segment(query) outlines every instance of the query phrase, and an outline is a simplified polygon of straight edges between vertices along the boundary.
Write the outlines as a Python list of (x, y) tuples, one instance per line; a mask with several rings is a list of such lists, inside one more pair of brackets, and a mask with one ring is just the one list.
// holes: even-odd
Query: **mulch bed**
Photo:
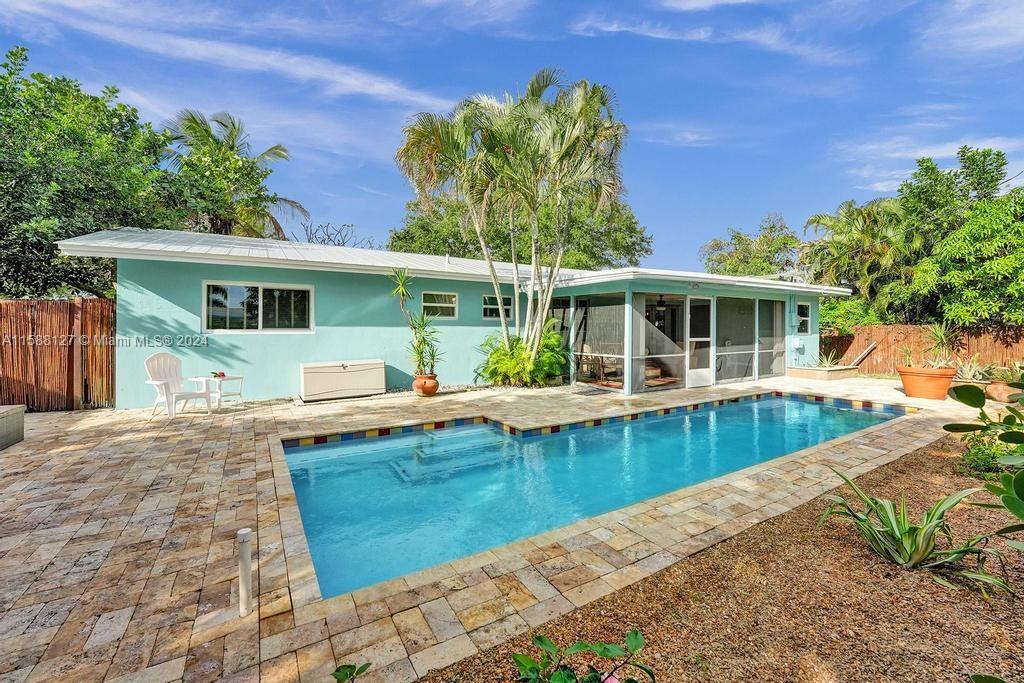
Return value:
[[(640, 628), (647, 641), (643, 659), (655, 669), (659, 681), (800, 681), (819, 683), (858, 681), (967, 681), (967, 672), (999, 674), (1009, 681), (1024, 681), (1024, 557), (996, 541), (992, 545), (1006, 551), (1008, 578), (1023, 598), (994, 594), (988, 603), (976, 589), (949, 590), (934, 583), (927, 571), (907, 572), (874, 556), (852, 527), (837, 520), (816, 527), (825, 503), (819, 498), (695, 555), (655, 575), (544, 625), (538, 630), (564, 646), (578, 639), (620, 642), (628, 628)], [(897, 499), (905, 493), (914, 518), (944, 494), (981, 484), (954, 471), (960, 444), (947, 439), (858, 478), (857, 483), (876, 496)], [(510, 656), (514, 652), (534, 653), (530, 632), (434, 674), (424, 680), (439, 682), (516, 681), (516, 671)], [(957, 541), (1012, 523), (1008, 513), (961, 505), (948, 515)]]

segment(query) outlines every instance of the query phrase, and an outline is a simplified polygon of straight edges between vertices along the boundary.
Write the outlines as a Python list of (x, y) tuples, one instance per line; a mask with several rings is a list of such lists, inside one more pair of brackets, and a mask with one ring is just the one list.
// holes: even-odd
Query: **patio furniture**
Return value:
[[(221, 409), (223, 400), (233, 398), (239, 402), (243, 401), (242, 392), (244, 377), (239, 375), (226, 375), (221, 377), (210, 376), (198, 376), (189, 378), (189, 380), (201, 384), (210, 393), (211, 399), (216, 399), (216, 408)], [(236, 389), (225, 389), (224, 382), (236, 382), (237, 380), (238, 384)]]
[(0, 405), (0, 451), (23, 440), (24, 436), (24, 419), (25, 405)]
[(205, 401), (208, 415), (211, 411), (211, 398), (208, 385), (204, 383), (201, 391), (184, 391), (184, 379), (182, 372), (180, 359), (168, 352), (159, 352), (147, 358), (145, 362), (146, 371), (149, 379), (146, 383), (154, 387), (157, 394), (152, 413), (154, 416), (161, 405), (166, 409), (169, 418), (175, 418), (180, 402), (183, 410), (190, 401)]

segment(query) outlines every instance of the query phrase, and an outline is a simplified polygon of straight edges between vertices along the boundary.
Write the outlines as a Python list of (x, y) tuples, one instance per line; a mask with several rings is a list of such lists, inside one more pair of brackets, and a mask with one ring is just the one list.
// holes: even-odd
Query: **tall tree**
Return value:
[[(421, 113), (404, 130), (406, 138), (395, 157), (426, 207), (441, 196), (462, 204), (488, 267), (496, 297), (501, 295), (488, 238), (489, 228), (510, 209), (513, 225), (516, 211), (525, 213), (530, 244), (530, 262), (527, 310), (516, 335), (528, 348), (531, 363), (536, 357), (555, 283), (567, 249), (569, 224), (574, 204), (590, 196), (601, 209), (621, 193), (618, 157), (626, 127), (614, 117), (612, 94), (606, 87), (583, 81), (558, 89), (553, 98), (547, 95), (558, 83), (558, 72), (547, 68), (534, 75), (521, 98), (506, 94), (503, 100), (478, 97), (462, 103), (448, 116)], [(539, 226), (541, 207), (551, 206), (553, 241), (545, 251)], [(504, 347), (510, 350), (513, 336), (502, 308), (498, 307)], [(508, 230), (503, 239), (519, 241), (515, 230)]]
[(176, 195), (184, 200), (185, 219), (190, 229), (205, 229), (215, 233), (287, 239), (280, 220), (290, 217), (309, 218), (309, 213), (299, 202), (271, 193), (264, 182), (270, 173), (269, 164), (289, 159), (289, 151), (282, 145), (276, 144), (254, 155), (251, 143), (242, 121), (225, 112), (215, 114), (209, 118), (197, 111), (184, 109), (168, 125), (172, 142), (167, 151), (170, 167), (175, 172)]
[[(569, 231), (563, 265), (569, 268), (592, 269), (639, 266), (643, 258), (651, 254), (652, 237), (640, 223), (627, 203), (620, 201), (611, 203), (599, 210), (593, 200), (587, 198), (574, 204), (569, 220)], [(391, 230), (386, 249), (393, 251), (434, 254), (468, 258), (483, 258), (475, 235), (466, 231), (464, 211), (461, 204), (442, 200), (425, 209), (418, 201), (408, 202), (402, 227)], [(520, 263), (528, 263), (530, 255), (529, 234), (521, 227), (527, 222), (521, 211), (513, 213), (510, 230), (507, 215), (497, 217), (488, 226), (487, 240), (495, 259), (511, 263), (513, 244)], [(555, 240), (550, 207), (541, 208), (539, 223), (543, 256), (551, 251), (549, 245)]]
[(0, 67), (0, 295), (23, 297), (41, 297), (78, 291), (103, 296), (112, 295), (113, 264), (110, 260), (82, 259), (60, 255), (55, 241), (117, 226), (149, 228), (174, 228), (174, 217), (163, 205), (169, 176), (160, 166), (161, 155), (168, 142), (167, 136), (140, 121), (137, 110), (117, 100), (117, 88), (107, 87), (98, 95), (87, 94), (76, 80), (36, 73), (26, 76), (27, 50), (18, 47), (9, 51)]
[(700, 256), (708, 273), (744, 276), (765, 276), (793, 271), (797, 265), (798, 250), (802, 241), (787, 225), (783, 216), (773, 213), (764, 217), (756, 233), (752, 235), (730, 228), (728, 239), (714, 238), (701, 247)]

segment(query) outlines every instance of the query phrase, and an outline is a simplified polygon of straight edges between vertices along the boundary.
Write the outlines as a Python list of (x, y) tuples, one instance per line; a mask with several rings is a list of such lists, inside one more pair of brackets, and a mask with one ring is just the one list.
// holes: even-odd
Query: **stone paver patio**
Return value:
[[(858, 475), (937, 439), (948, 416), (972, 414), (955, 403), (906, 400), (892, 381), (860, 379), (831, 382), (781, 378), (702, 390), (671, 390), (636, 396), (552, 389), (529, 392), (474, 391), (423, 400), (405, 396), (301, 406), (285, 401), (251, 403), (210, 416), (188, 412), (172, 422), (139, 410), (26, 415), (26, 441), (0, 453), (0, 681), (76, 680), (89, 681), (328, 680), (337, 662), (372, 662), (370, 681), (407, 682), (634, 582), (769, 517), (782, 513), (839, 484), (829, 464)], [(325, 601), (320, 596), (280, 440), (285, 435), (327, 433), (484, 415), (524, 429), (557, 421), (563, 423), (766, 391), (793, 391), (920, 406), (926, 409), (802, 451), (531, 538)], [(255, 611), (239, 619), (235, 531), (253, 527)]]

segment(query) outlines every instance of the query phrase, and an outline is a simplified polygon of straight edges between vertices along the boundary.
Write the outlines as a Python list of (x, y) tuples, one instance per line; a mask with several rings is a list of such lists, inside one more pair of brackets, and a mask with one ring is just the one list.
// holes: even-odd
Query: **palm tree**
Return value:
[(800, 259), (808, 266), (813, 279), (828, 284), (854, 286), (865, 299), (874, 300), (886, 283), (906, 275), (905, 269), (912, 266), (923, 247), (922, 236), (905, 224), (900, 203), (896, 198), (882, 198), (859, 206), (852, 200), (842, 202), (834, 214), (815, 214), (808, 219), (806, 227), (814, 229), (819, 238), (808, 245)]
[[(286, 147), (276, 144), (254, 155), (249, 137), (241, 120), (225, 112), (216, 113), (209, 118), (197, 110), (184, 109), (165, 126), (171, 135), (171, 145), (166, 152), (169, 167), (176, 172), (181, 169), (184, 158), (198, 150), (215, 150), (250, 159), (263, 169), (275, 161), (287, 161), (291, 157)], [(244, 197), (234, 196), (229, 199), (234, 206), (234, 217), (210, 216), (211, 230), (220, 233), (264, 237), (272, 235), (278, 239), (287, 239), (281, 223), (282, 219), (298, 217), (308, 220), (310, 213), (298, 201), (274, 195), (269, 207), (244, 202)]]

